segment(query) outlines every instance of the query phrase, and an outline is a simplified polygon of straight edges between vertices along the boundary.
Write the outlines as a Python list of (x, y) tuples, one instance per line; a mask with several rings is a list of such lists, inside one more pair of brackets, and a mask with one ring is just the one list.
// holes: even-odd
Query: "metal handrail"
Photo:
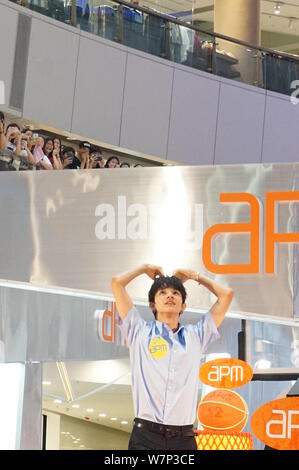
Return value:
[(255, 50), (266, 54), (277, 55), (286, 59), (294, 61), (299, 62), (299, 56), (297, 57), (288, 53), (282, 52), (276, 50), (254, 45), (250, 43), (228, 36), (218, 33), (213, 33), (182, 21), (170, 15), (164, 14), (143, 6), (136, 6), (130, 3), (123, 0), (113, 0), (114, 3), (120, 4), (137, 11), (141, 11), (148, 14), (158, 17), (164, 20), (187, 28), (199, 33), (206, 34), (212, 37), (219, 39), (225, 40), (229, 42)]
[[(273, 49), (266, 48), (261, 46), (254, 45), (245, 41), (228, 36), (224, 35), (220, 33), (211, 32), (188, 23), (182, 21), (170, 15), (162, 13), (144, 6), (138, 6), (124, 0), (112, 0), (113, 2), (131, 9), (137, 11), (145, 13), (159, 18), (165, 21), (181, 26), (185, 27), (198, 33), (205, 34), (211, 36), (214, 40), (218, 39), (222, 40), (257, 51), (263, 54), (266, 54), (274, 56), (278, 56), (287, 60), (299, 63), (299, 57), (288, 53)], [(9, 0), (15, 3), (15, 0)], [(22, 5), (25, 6), (27, 9), (27, 5)]]

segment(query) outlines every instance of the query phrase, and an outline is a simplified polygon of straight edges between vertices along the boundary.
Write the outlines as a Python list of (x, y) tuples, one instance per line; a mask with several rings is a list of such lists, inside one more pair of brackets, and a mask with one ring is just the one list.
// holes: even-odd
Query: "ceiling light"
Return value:
[(84, 448), (86, 446), (82, 444), (81, 443), (80, 448)]
[(51, 381), (44, 381), (43, 380), (42, 385), (51, 385)]
[(94, 409), (92, 408), (89, 408), (85, 410), (87, 411), (85, 412), (92, 413), (94, 412)]
[(113, 421), (117, 421), (117, 418), (115, 417), (109, 418)]
[(280, 13), (281, 7), (279, 3), (277, 3), (274, 8), (274, 11), (275, 15), (279, 15)]
[(128, 421), (124, 420), (120, 422), (122, 423), (121, 424), (125, 425), (128, 424)]
[(54, 402), (56, 404), (61, 404), (62, 402), (63, 401), (59, 399), (55, 399)]
[(72, 408), (80, 408), (80, 405), (79, 404), (76, 404), (72, 405)]
[(106, 413), (99, 413), (99, 415), (97, 416), (102, 417), (106, 417), (107, 416)]

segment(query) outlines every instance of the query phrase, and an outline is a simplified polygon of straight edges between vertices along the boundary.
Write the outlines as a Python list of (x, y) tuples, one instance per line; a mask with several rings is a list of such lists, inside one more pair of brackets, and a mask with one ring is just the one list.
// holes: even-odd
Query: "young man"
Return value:
[[(191, 270), (177, 269), (171, 277), (165, 276), (161, 267), (146, 264), (132, 271), (112, 277), (111, 285), (120, 318), (119, 325), (130, 349), (133, 397), (136, 416), (129, 444), (129, 450), (197, 450), (193, 432), (193, 424), (195, 420), (198, 394), (198, 377), (201, 355), (210, 344), (220, 337), (217, 329), (222, 322), (233, 297), (232, 289), (221, 286), (208, 278)], [(186, 291), (183, 284), (188, 280), (192, 280), (206, 287), (216, 296), (217, 300), (206, 315), (195, 325), (180, 325), (179, 317), (186, 307)], [(141, 318), (126, 290), (127, 284), (142, 273), (148, 275), (154, 282), (149, 292), (149, 303), (156, 320), (148, 323)]]

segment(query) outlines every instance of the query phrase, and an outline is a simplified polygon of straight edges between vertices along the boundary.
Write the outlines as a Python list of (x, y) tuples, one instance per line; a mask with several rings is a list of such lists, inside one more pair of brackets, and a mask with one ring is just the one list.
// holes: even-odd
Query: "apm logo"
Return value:
[(0, 82), (0, 105), (4, 105), (5, 103), (5, 85), (3, 81), (1, 79)]
[(278, 399), (265, 404), (257, 410), (254, 413), (251, 420), (251, 427), (256, 437), (269, 446), (279, 450), (299, 450), (299, 397), (289, 397), (291, 398)]
[(118, 317), (116, 307), (116, 303), (112, 301), (110, 311), (109, 309), (103, 310), (96, 310), (94, 317), (97, 321), (97, 328), (98, 336), (102, 341), (119, 345), (124, 345), (127, 343), (123, 339), (120, 330), (118, 326)]
[(217, 388), (228, 388), (228, 389), (240, 387), (251, 381), (253, 374), (253, 370), (249, 364), (240, 360), (232, 358), (223, 358), (210, 361), (202, 365), (200, 369), (200, 380), (207, 385)]

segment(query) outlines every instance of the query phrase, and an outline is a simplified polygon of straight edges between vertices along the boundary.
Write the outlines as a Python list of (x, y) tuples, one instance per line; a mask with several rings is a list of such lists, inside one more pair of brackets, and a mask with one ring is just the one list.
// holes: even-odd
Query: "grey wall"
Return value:
[[(275, 162), (298, 162), (299, 139), (298, 135), (299, 107), (291, 104), (289, 97), (266, 91), (198, 71), (154, 57), (80, 31), (4, 0), (0, 0), (0, 41), (7, 47), (1, 48), (0, 77), (4, 82), (9, 96), (14, 73), (19, 69), (14, 64), (17, 20), (19, 14), (28, 15), (32, 18), (30, 28), (30, 40), (27, 61), (26, 83), (24, 89), (23, 106), (17, 110), (23, 117), (89, 138), (147, 154), (189, 164), (217, 164)], [(16, 112), (6, 103), (4, 110)]]

